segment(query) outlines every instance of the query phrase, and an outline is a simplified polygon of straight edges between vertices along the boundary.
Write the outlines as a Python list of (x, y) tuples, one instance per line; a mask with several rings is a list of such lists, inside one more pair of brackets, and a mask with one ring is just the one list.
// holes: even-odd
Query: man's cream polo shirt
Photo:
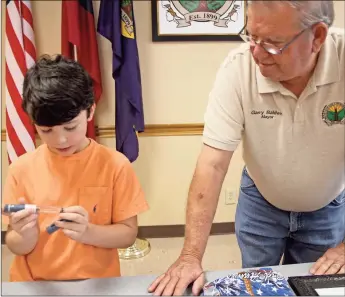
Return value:
[(230, 52), (218, 71), (206, 112), (203, 142), (212, 147), (233, 152), (243, 140), (243, 158), (249, 173), (259, 191), (268, 202), (283, 210), (300, 212), (317, 210), (327, 205), (341, 193), (345, 184), (345, 151), (344, 147), (345, 137), (344, 52), (344, 29), (331, 29), (324, 45), (321, 50), (315, 71), (306, 88), (299, 98), (281, 85), (264, 77), (252, 58), (248, 45), (244, 44), (237, 49)]

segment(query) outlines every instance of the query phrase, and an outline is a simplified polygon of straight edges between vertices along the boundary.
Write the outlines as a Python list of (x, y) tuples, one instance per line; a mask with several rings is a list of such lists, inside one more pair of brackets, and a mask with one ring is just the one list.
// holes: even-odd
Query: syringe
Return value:
[(32, 204), (5, 204), (2, 211), (4, 213), (11, 213), (20, 211), (25, 209), (29, 209), (36, 213), (60, 213), (62, 209), (61, 207), (49, 206), (39, 206)]

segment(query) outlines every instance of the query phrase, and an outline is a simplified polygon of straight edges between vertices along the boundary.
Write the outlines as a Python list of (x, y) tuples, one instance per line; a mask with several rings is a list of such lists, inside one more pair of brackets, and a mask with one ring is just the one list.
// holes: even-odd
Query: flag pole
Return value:
[[(132, 126), (137, 135), (136, 144), (133, 137), (128, 141), (124, 141), (121, 151), (124, 155), (127, 150), (127, 157), (132, 160), (136, 159), (138, 152), (138, 134), (135, 125), (139, 126), (140, 130), (144, 129), (143, 106), (141, 95), (141, 80), (130, 78), (140, 76), (138, 53), (137, 45), (135, 35), (135, 26), (133, 6), (133, 0), (123, 0), (113, 1), (101, 0), (98, 19), (97, 30), (100, 34), (111, 42), (113, 51), (113, 70), (119, 73), (114, 78), (116, 86), (117, 81), (123, 90), (128, 96), (118, 96), (115, 101), (117, 110), (121, 109), (118, 102), (122, 101), (124, 108), (129, 110), (134, 107), (136, 109), (135, 116), (130, 113), (121, 116), (115, 126), (116, 141), (123, 142), (118, 136), (121, 133), (116, 133), (118, 129), (132, 133), (129, 129)], [(133, 245), (125, 249), (118, 249), (119, 259), (134, 259), (143, 257), (149, 253), (151, 248), (149, 241), (140, 237), (140, 233)], [(125, 121), (120, 119), (130, 117)], [(115, 98), (117, 89), (115, 85)], [(123, 79), (117, 80), (118, 76)], [(129, 95), (133, 102), (128, 99)], [(113, 24), (122, 24), (118, 26)]]
[[(135, 243), (131, 246), (125, 249), (119, 249), (118, 252), (120, 259), (124, 260), (135, 259), (141, 258), (145, 256), (150, 252), (151, 248), (150, 242), (146, 239), (144, 238), (138, 238), (137, 236)], [(138, 133), (135, 129), (137, 138), (138, 138)]]
[(78, 61), (77, 52), (77, 48), (75, 44), (73, 44), (74, 59), (74, 60), (80, 62)]

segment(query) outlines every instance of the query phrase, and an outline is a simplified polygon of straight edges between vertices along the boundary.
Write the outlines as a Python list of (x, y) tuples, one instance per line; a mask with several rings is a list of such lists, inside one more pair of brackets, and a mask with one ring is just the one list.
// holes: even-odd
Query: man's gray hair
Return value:
[(321, 22), (325, 23), (329, 27), (331, 27), (334, 21), (334, 8), (333, 1), (259, 1), (248, 1), (248, 4), (261, 3), (268, 5), (273, 4), (281, 4), (285, 3), (288, 4), (297, 10), (300, 15), (300, 19), (302, 27), (306, 28), (311, 26), (316, 23)]

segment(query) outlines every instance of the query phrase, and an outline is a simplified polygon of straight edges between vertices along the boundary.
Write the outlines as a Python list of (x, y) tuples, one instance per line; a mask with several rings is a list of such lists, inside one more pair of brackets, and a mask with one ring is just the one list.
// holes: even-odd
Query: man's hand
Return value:
[[(57, 227), (61, 228), (65, 235), (72, 239), (77, 241), (82, 242), (87, 231), (89, 223), (88, 213), (85, 209), (80, 206), (72, 206), (70, 207), (64, 208), (64, 212), (59, 215), (59, 219), (54, 223)], [(62, 219), (73, 221), (74, 222), (68, 222), (58, 221)]]
[(184, 294), (188, 286), (194, 281), (192, 292), (195, 296), (199, 295), (205, 282), (205, 279), (202, 267), (200, 262), (197, 258), (190, 256), (185, 256), (181, 255), (177, 261), (172, 265), (170, 267), (167, 272), (162, 275), (155, 280), (147, 290), (154, 295), (160, 296), (161, 295), (175, 296)]
[[(38, 219), (37, 221), (38, 216), (33, 210), (27, 209), (26, 209), (13, 213), (11, 213), (9, 217), (9, 223), (11, 227), (11, 229), (15, 231), (21, 236), (24, 238), (28, 238), (32, 236), (36, 236), (39, 232), (38, 223)], [(25, 200), (24, 198), (20, 198), (18, 202), (21, 204), (25, 204)]]
[(345, 273), (345, 244), (341, 242), (337, 247), (328, 249), (324, 255), (317, 261), (311, 269), (310, 272), (315, 275), (334, 274), (338, 274)]

